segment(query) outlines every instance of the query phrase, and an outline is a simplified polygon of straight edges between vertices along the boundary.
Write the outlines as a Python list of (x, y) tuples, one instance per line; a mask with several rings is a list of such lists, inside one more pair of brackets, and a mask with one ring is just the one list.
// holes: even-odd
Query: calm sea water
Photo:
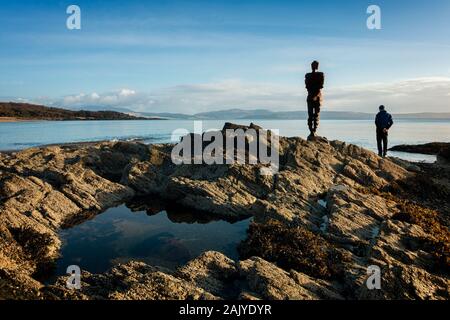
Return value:
[[(73, 121), (55, 122), (51, 121), (33, 122), (0, 123), (0, 150), (17, 150), (47, 144), (109, 140), (116, 140), (141, 139), (148, 143), (156, 143), (169, 142), (174, 131), (181, 128), (193, 131), (194, 127), (194, 121), (186, 120), (156, 120), (154, 121)], [(396, 122), (390, 133), (390, 145), (403, 144), (417, 144), (437, 141), (450, 142), (450, 121), (413, 121), (405, 120)], [(375, 130), (373, 121), (361, 120), (357, 121), (349, 120), (323, 120), (320, 124), (319, 134), (331, 140), (340, 140), (355, 144), (376, 151)], [(279, 129), (281, 135), (307, 137), (308, 131), (305, 120), (255, 120), (254, 122), (268, 129)], [(391, 153), (391, 155), (418, 161), (434, 161), (435, 156), (414, 155), (399, 153)], [(225, 121), (202, 121), (202, 130), (221, 129)], [(249, 124), (251, 120), (228, 120), (228, 121), (241, 124)]]
[(152, 265), (161, 266), (172, 269), (182, 265), (206, 251), (212, 250), (221, 252), (233, 259), (238, 259), (237, 245), (246, 238), (246, 231), (251, 219), (232, 223), (220, 220), (208, 220), (204, 214), (197, 214), (184, 211), (172, 212), (164, 210), (156, 213), (149, 214), (145, 211), (133, 211), (124, 205), (116, 208), (112, 208), (88, 221), (59, 233), (63, 243), (61, 251), (61, 257), (57, 262), (56, 276), (66, 274), (66, 270), (69, 265), (78, 265), (81, 269), (96, 273), (104, 272), (117, 263), (123, 263), (133, 260), (142, 261)]

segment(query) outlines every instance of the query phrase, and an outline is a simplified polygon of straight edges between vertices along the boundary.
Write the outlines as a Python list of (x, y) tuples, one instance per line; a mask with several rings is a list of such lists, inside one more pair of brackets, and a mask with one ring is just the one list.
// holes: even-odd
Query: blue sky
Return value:
[[(450, 111), (450, 0), (345, 1), (232, 1), (95, 1), (8, 1), (0, 0), (0, 100), (21, 100), (75, 108), (90, 105), (109, 107), (127, 107), (141, 111), (166, 111), (191, 113), (235, 107), (292, 110), (305, 108), (303, 78), (312, 60), (318, 59), (326, 75), (325, 106), (333, 110), (370, 111), (383, 102), (396, 112)], [(66, 29), (66, 8), (73, 3), (80, 6), (82, 14), (82, 30)], [(367, 30), (367, 7), (371, 4), (379, 5), (382, 13), (382, 30)]]

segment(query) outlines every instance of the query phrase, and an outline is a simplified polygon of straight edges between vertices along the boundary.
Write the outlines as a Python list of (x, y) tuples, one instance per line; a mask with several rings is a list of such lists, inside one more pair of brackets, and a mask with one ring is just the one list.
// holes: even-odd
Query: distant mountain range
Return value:
[[(162, 113), (136, 112), (132, 114), (143, 116), (168, 119), (210, 120), (296, 120), (300, 120), (307, 119), (307, 111), (271, 111), (264, 109), (249, 110), (237, 109), (228, 109), (224, 110), (199, 113), (193, 115), (177, 113)], [(321, 111), (321, 119), (330, 120), (373, 120), (376, 114), (358, 112), (340, 111)], [(450, 120), (450, 113), (413, 113), (409, 114), (394, 114), (394, 119), (423, 120), (436, 120), (441, 119), (446, 120)]]
[(113, 111), (127, 114), (131, 114), (135, 112), (134, 111), (128, 108), (122, 107), (111, 107), (105, 108), (104, 106), (98, 105), (85, 105), (85, 106), (66, 108), (75, 111)]
[[(146, 119), (201, 120), (303, 120), (307, 118), (307, 111), (272, 111), (264, 109), (247, 110), (241, 109), (227, 109), (216, 111), (204, 112), (195, 114), (171, 113), (167, 112), (163, 113), (137, 112), (129, 108), (123, 107), (109, 107), (107, 111), (103, 106), (86, 106), (69, 110), (60, 108), (54, 108), (43, 106), (30, 104), (6, 102), (0, 102), (0, 117), (7, 117), (25, 119), (66, 120), (139, 120)], [(373, 120), (375, 115), (369, 113), (345, 111), (327, 111), (325, 107), (321, 114), (321, 119), (328, 120)], [(450, 112), (448, 113), (420, 113), (398, 114), (393, 115), (394, 119), (415, 120), (450, 120)]]

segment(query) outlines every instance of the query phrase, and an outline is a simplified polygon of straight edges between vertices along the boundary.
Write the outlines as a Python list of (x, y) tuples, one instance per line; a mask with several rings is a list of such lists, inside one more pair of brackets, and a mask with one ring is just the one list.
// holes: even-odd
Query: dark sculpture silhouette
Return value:
[(324, 75), (322, 72), (318, 72), (319, 66), (319, 62), (315, 61), (311, 63), (312, 72), (305, 75), (305, 82), (306, 88), (308, 92), (307, 102), (308, 108), (308, 126), (311, 133), (310, 136), (315, 136), (319, 123), (320, 109), (322, 102), (322, 95), (321, 91), (324, 85)]
[(388, 141), (388, 132), (390, 128), (391, 128), (393, 124), (393, 120), (391, 115), (386, 111), (384, 106), (382, 104), (379, 108), (379, 112), (376, 116), (375, 122), (376, 126), (376, 134), (377, 140), (378, 154), (380, 157), (384, 157), (387, 155)]

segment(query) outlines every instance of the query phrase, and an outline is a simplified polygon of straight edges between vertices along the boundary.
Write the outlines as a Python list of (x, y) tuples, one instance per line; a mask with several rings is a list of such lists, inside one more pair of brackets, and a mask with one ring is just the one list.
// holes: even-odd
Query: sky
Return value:
[[(319, 60), (326, 76), (324, 108), (335, 111), (375, 112), (379, 104), (384, 104), (393, 112), (450, 112), (450, 0), (356, 0), (290, 1), (276, 0), (138, 1), (94, 0), (48, 1), (24, 0), (12, 1), (0, 0), (0, 101), (23, 101), (70, 108), (80, 108), (84, 106), (121, 107), (144, 112), (178, 112), (190, 114), (231, 108), (254, 109), (260, 108), (283, 111), (305, 109), (304, 73), (309, 72), (311, 60)], [(74, 3), (81, 8), (81, 30), (68, 30), (66, 8)], [(366, 25), (368, 5), (379, 5), (381, 12), (381, 30), (369, 30)]]

